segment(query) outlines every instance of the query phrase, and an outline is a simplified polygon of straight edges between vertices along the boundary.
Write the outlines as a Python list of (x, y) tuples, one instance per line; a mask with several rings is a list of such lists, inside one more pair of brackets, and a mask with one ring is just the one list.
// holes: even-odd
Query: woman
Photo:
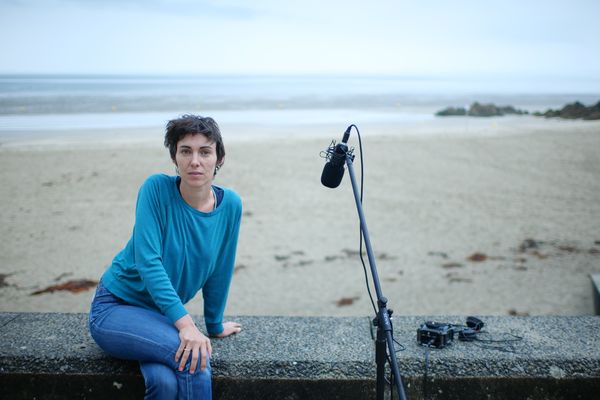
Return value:
[(90, 311), (90, 331), (93, 338), (103, 350), (115, 357), (139, 361), (146, 387), (145, 399), (210, 399), (212, 395), (210, 365), (211, 341), (197, 327), (184, 306), (201, 288), (204, 301), (204, 319), (209, 336), (222, 338), (241, 331), (241, 325), (233, 322), (222, 322), (223, 314), (233, 270), (242, 210), (240, 197), (232, 190), (212, 185), (216, 173), (223, 164), (225, 152), (219, 128), (214, 119), (191, 115), (185, 115), (168, 123), (164, 142), (176, 167), (177, 176), (152, 175), (143, 183), (138, 195), (133, 233), (128, 243), (115, 257), (99, 283)]

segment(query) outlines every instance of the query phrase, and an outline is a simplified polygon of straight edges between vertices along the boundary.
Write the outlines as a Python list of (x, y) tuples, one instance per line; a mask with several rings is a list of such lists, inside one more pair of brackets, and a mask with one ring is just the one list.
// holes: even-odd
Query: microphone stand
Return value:
[(368, 258), (376, 294), (378, 307), (377, 316), (373, 319), (373, 323), (377, 328), (376, 342), (375, 342), (377, 374), (376, 383), (376, 400), (383, 400), (385, 391), (385, 367), (387, 355), (386, 350), (386, 344), (389, 352), (389, 357), (396, 387), (400, 400), (406, 400), (403, 386), (395, 353), (395, 348), (393, 338), (393, 328), (391, 318), (392, 310), (387, 308), (387, 298), (383, 296), (376, 267), (367, 226), (357, 185), (353, 165), (354, 156), (351, 151), (346, 151), (346, 161), (352, 185), (355, 200), (360, 220), (360, 227), (365, 241)]

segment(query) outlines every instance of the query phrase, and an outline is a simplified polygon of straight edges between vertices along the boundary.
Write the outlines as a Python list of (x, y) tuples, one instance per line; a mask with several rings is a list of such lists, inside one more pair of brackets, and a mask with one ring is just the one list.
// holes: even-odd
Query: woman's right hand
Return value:
[(205, 369), (207, 364), (207, 358), (210, 358), (212, 351), (211, 344), (209, 338), (202, 334), (196, 326), (189, 313), (175, 322), (175, 325), (179, 331), (180, 344), (175, 355), (175, 361), (179, 363), (179, 371), (183, 370), (187, 361), (191, 357), (189, 372), (194, 373), (197, 367), (199, 358), (201, 371)]

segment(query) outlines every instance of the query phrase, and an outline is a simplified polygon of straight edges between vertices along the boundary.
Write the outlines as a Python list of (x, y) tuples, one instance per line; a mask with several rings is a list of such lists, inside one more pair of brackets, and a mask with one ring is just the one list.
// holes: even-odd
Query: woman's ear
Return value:
[(214, 175), (215, 177), (219, 169), (223, 166), (224, 162), (224, 156), (221, 160), (217, 161), (214, 172)]

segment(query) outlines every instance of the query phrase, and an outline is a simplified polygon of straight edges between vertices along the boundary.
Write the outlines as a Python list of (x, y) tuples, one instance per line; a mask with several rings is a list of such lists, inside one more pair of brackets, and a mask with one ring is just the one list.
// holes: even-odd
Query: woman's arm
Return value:
[(136, 206), (135, 225), (133, 235), (135, 264), (146, 288), (159, 310), (173, 322), (178, 320), (188, 313), (172, 284), (163, 265), (163, 243), (167, 220), (165, 213), (166, 207), (162, 202), (169, 201), (168, 187), (159, 180), (167, 177), (155, 175), (148, 178), (140, 189)]
[(231, 216), (229, 228), (218, 254), (218, 264), (211, 276), (208, 278), (202, 290), (204, 301), (204, 314), (207, 330), (210, 336), (223, 337), (241, 331), (241, 325), (234, 323), (228, 323), (227, 328), (223, 323), (223, 316), (227, 300), (229, 289), (233, 274), (234, 267), (241, 220), (242, 208), (241, 199), (233, 192), (228, 192), (227, 195), (235, 196), (234, 207), (231, 211)]

